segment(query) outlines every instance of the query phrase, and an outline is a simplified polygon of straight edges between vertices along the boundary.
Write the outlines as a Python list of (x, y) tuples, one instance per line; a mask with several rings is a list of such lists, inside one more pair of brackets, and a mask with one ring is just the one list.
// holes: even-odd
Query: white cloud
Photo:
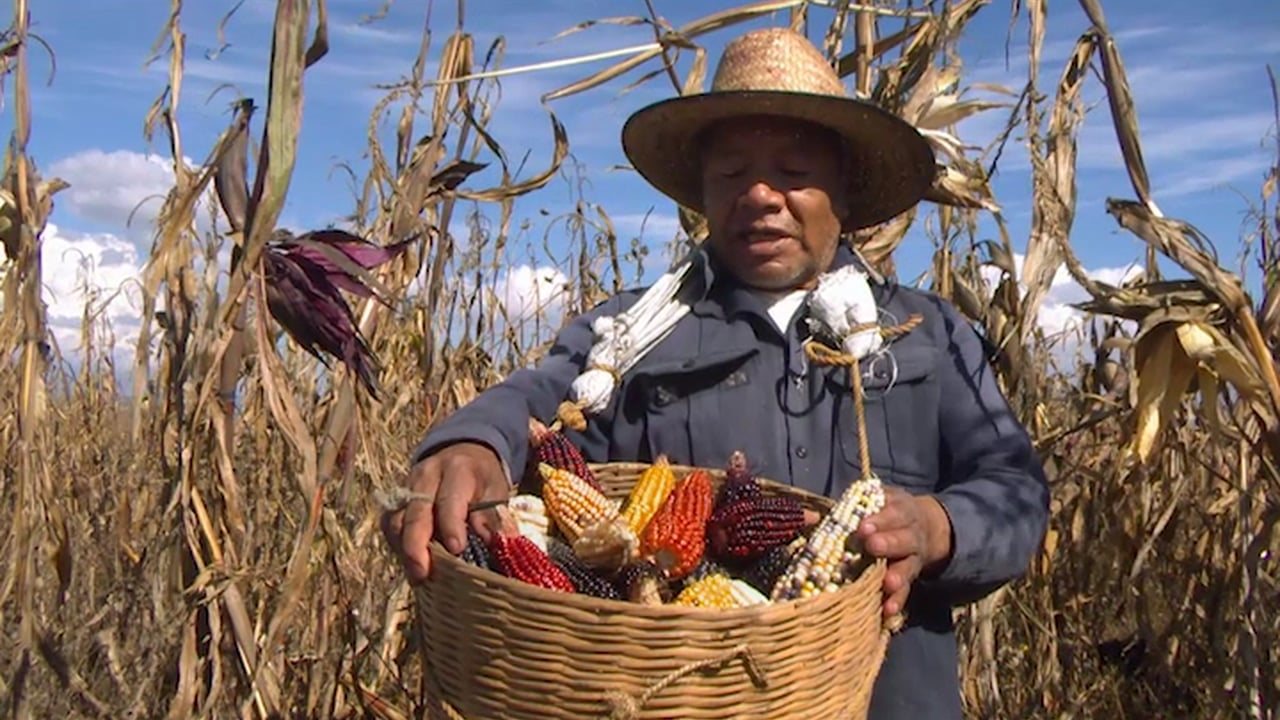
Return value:
[[(1076, 332), (1086, 327), (1087, 314), (1072, 306), (1089, 300), (1089, 296), (1083, 287), (1074, 280), (1066, 266), (1058, 268), (1037, 312), (1037, 324), (1050, 341), (1059, 340), (1070, 345)], [(1134, 264), (1126, 266), (1102, 267), (1085, 270), (1086, 276), (1093, 280), (1112, 285), (1119, 285), (1132, 280), (1142, 272), (1140, 266)], [(993, 266), (983, 266), (982, 274), (987, 286), (988, 297), (994, 292), (996, 284), (1001, 278), (1002, 272)], [(1017, 271), (1021, 279), (1025, 258), (1024, 254), (1014, 253), (1014, 260)], [(1020, 292), (1025, 295), (1025, 286), (1020, 283)]]
[(569, 281), (566, 275), (557, 268), (543, 266), (535, 268), (529, 265), (514, 266), (498, 279), (495, 289), (496, 298), (504, 310), (508, 323), (515, 325), (541, 317), (555, 323), (563, 316), (568, 298)]
[(170, 161), (158, 155), (119, 150), (108, 152), (95, 149), (77, 153), (52, 163), (48, 175), (60, 177), (71, 185), (55, 198), (79, 217), (114, 228), (124, 229), (133, 213), (132, 227), (149, 227), (158, 214), (165, 196), (173, 186), (174, 178)]
[(633, 238), (652, 241), (668, 242), (679, 235), (683, 235), (683, 230), (678, 217), (674, 215), (666, 215), (653, 212), (648, 213), (626, 213), (611, 217), (616, 232), (620, 240), (626, 242)]
[(44, 292), (49, 327), (64, 358), (77, 358), (83, 352), (81, 330), (86, 308), (111, 327), (118, 348), (127, 344), (130, 353), (140, 327), (141, 295), (138, 283), (143, 265), (133, 244), (110, 233), (81, 233), (65, 231), (50, 222), (42, 236), (42, 249)]

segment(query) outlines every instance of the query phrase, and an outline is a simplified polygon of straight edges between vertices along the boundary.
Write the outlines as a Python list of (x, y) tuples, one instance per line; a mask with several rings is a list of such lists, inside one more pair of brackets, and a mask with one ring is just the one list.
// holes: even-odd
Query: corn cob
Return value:
[(715, 507), (718, 508), (745, 497), (759, 497), (763, 491), (761, 487), (749, 470), (745, 454), (741, 451), (735, 451), (731, 455), (727, 465), (725, 479), (716, 497)]
[(672, 596), (671, 588), (664, 573), (652, 561), (640, 560), (623, 567), (618, 573), (615, 581), (622, 596), (629, 601), (647, 605), (660, 605), (670, 601)]
[(599, 598), (621, 600), (621, 595), (615, 586), (583, 563), (568, 544), (557, 538), (552, 537), (548, 539), (548, 554), (551, 559), (569, 577), (578, 593)]
[(534, 495), (521, 494), (512, 497), (509, 501), (508, 506), (515, 520), (519, 534), (529, 537), (542, 551), (547, 551), (547, 537), (550, 527), (550, 521), (546, 513), (545, 504), (542, 499)]
[(630, 527), (622, 517), (616, 515), (611, 518), (599, 521), (587, 526), (573, 542), (573, 550), (582, 561), (591, 567), (610, 570), (615, 570), (639, 557), (640, 542)]
[(479, 568), (492, 569), (490, 554), (483, 540), (473, 528), (467, 527), (467, 543), (460, 555), (460, 559)]
[(531, 419), (529, 426), (530, 442), (535, 463), (544, 463), (573, 473), (597, 490), (603, 493), (604, 489), (590, 468), (579, 448), (560, 431), (551, 429), (536, 419)]
[(653, 559), (673, 579), (681, 579), (696, 567), (704, 555), (706, 524), (712, 510), (713, 492), (710, 474), (702, 470), (695, 470), (679, 482), (666, 501), (646, 527), (640, 549), (642, 554)]
[(788, 544), (776, 547), (766, 553), (748, 566), (742, 574), (742, 578), (762, 593), (771, 594), (777, 581), (787, 569), (792, 559), (803, 547), (806, 541), (805, 536), (799, 536)]
[(740, 498), (717, 509), (708, 520), (706, 532), (711, 554), (718, 559), (726, 561), (751, 561), (773, 549), (794, 539), (804, 528), (805, 519), (803, 506), (794, 497), (778, 495)]
[(758, 590), (742, 579), (732, 579), (730, 583), (730, 590), (731, 594), (734, 599), (736, 607), (747, 607), (757, 605), (768, 604), (768, 598)]
[(771, 594), (772, 600), (787, 600), (812, 596), (822, 592), (835, 590), (848, 579), (852, 579), (851, 569), (856, 565), (856, 556), (846, 550), (847, 539), (855, 533), (862, 519), (877, 512), (883, 507), (885, 499), (883, 487), (878, 477), (854, 481), (821, 521), (775, 585)]
[(714, 574), (723, 574), (729, 576), (733, 574), (722, 565), (708, 558), (704, 557), (701, 562), (682, 578), (673, 586), (673, 591), (677, 594), (688, 586), (704, 578)]
[(495, 567), (502, 575), (533, 585), (553, 590), (572, 593), (576, 590), (570, 578), (551, 559), (545, 552), (540, 549), (528, 538), (521, 535), (509, 536), (497, 533), (491, 537), (490, 548)]
[(543, 480), (543, 501), (549, 517), (571, 543), (575, 541), (587, 527), (601, 521), (606, 521), (617, 515), (618, 505), (573, 473), (541, 462), (537, 467)]
[(622, 516), (635, 534), (640, 536), (650, 521), (668, 497), (677, 482), (666, 455), (660, 455), (641, 475), (632, 489), (622, 510)]
[(735, 596), (732, 581), (728, 576), (720, 573), (715, 573), (701, 579), (685, 587), (673, 601), (674, 605), (717, 608), (730, 608), (739, 607), (739, 599)]

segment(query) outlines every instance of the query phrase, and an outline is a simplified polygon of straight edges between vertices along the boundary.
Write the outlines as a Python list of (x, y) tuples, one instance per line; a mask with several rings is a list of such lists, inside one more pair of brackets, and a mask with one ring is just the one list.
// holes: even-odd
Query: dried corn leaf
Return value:
[(599, 25), (632, 26), (647, 24), (651, 22), (648, 18), (640, 16), (615, 16), (584, 21), (561, 31), (548, 40), (538, 44), (547, 44), (564, 38), (571, 35)]
[(682, 26), (673, 32), (664, 35), (658, 47), (642, 51), (633, 56), (589, 76), (556, 89), (542, 97), (543, 103), (573, 95), (601, 85), (661, 55), (669, 45), (687, 45), (695, 37), (768, 14), (789, 9), (801, 4), (806, 0), (766, 0), (706, 15)]
[(1011, 103), (973, 100), (967, 101), (960, 101), (953, 95), (945, 95), (934, 98), (927, 106), (915, 123), (919, 128), (934, 129), (940, 129), (954, 125), (968, 118), (983, 112), (994, 109), (1011, 107)]
[(1139, 138), (1139, 128), (1135, 103), (1117, 45), (1107, 26), (1101, 6), (1097, 0), (1079, 0), (1094, 26), (1101, 54), (1103, 73), (1111, 115), (1130, 179), (1137, 195), (1148, 209), (1159, 214), (1150, 192), (1150, 183), (1141, 150)]
[(1134, 434), (1125, 452), (1142, 463), (1148, 462), (1160, 436), (1176, 411), (1196, 372), (1196, 364), (1183, 350), (1177, 335), (1177, 325), (1171, 322), (1160, 324), (1143, 335), (1135, 345), (1135, 364), (1138, 370), (1133, 381), (1135, 416)]
[(1000, 207), (995, 201), (985, 180), (970, 177), (953, 167), (945, 167), (935, 178), (934, 183), (926, 192), (925, 199), (938, 204), (947, 206), (986, 210), (993, 213), (1000, 212)]
[(477, 191), (457, 191), (457, 197), (484, 202), (500, 202), (523, 195), (543, 187), (555, 176), (568, 153), (569, 145), (566, 130), (554, 113), (548, 113), (552, 124), (554, 145), (553, 154), (550, 164), (545, 171), (525, 181)]
[(243, 99), (237, 105), (236, 116), (226, 136), (226, 147), (216, 158), (213, 180), (217, 196), (232, 233), (242, 233), (245, 225), (248, 204), (247, 167), (249, 125), (254, 109), (252, 99)]
[(1244, 397), (1255, 397), (1265, 389), (1261, 378), (1245, 356), (1216, 328), (1204, 322), (1193, 321), (1180, 324), (1178, 328), (1178, 337), (1184, 352), (1218, 377), (1232, 384)]
[[(1076, 211), (1076, 136), (1084, 115), (1080, 94), (1094, 48), (1091, 37), (1086, 36), (1079, 39), (1061, 77), (1045, 143), (1044, 155), (1033, 160), (1033, 199), (1032, 227), (1022, 271), (1022, 281), (1026, 288), (1021, 317), (1034, 319), (1058, 269), (1065, 260), (1064, 239), (1069, 235)], [(1037, 326), (1034, 322), (1025, 322), (1021, 328), (1021, 338), (1024, 343)]]

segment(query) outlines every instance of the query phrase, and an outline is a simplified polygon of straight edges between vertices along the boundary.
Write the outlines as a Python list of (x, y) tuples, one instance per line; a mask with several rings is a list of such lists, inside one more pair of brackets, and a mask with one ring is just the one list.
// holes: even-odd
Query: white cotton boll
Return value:
[(882, 338), (876, 327), (853, 332), (854, 327), (877, 323), (878, 311), (867, 275), (852, 265), (820, 276), (818, 285), (809, 298), (809, 323), (812, 331), (838, 341), (844, 352), (857, 358), (862, 359), (879, 350), (882, 344)]

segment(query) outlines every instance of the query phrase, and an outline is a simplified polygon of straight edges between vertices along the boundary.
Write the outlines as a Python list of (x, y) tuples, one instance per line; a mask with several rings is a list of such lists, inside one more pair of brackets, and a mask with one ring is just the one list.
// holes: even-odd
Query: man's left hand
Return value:
[(945, 565), (951, 554), (951, 527), (948, 515), (938, 500), (930, 495), (915, 496), (899, 488), (885, 486), (886, 503), (879, 512), (864, 519), (860, 524), (857, 535), (869, 555), (888, 560), (883, 583), (884, 600), (883, 611), (885, 616), (890, 617), (903, 611), (913, 582), (920, 576), (936, 572)]

